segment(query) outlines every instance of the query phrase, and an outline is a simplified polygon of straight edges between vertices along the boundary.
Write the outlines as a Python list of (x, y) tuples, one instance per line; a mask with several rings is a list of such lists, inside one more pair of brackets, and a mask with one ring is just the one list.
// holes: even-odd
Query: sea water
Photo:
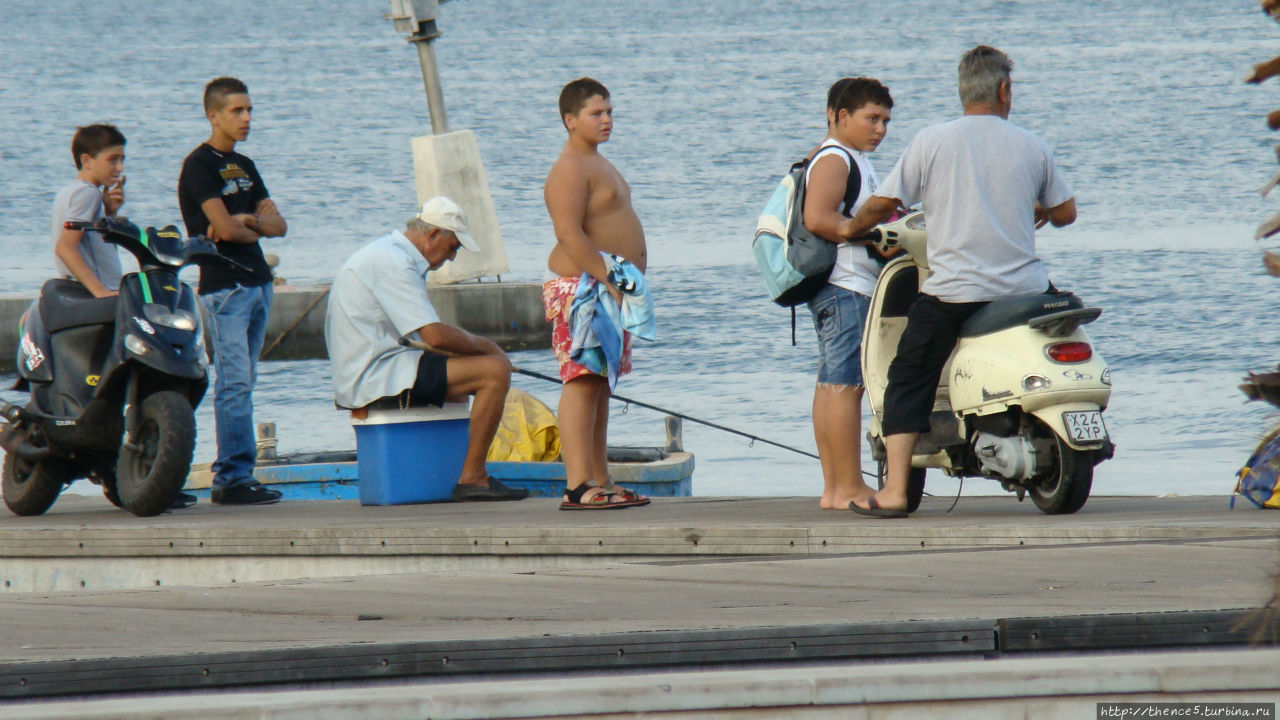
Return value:
[[(889, 85), (895, 100), (891, 130), (872, 161), (884, 178), (913, 132), (956, 115), (955, 62), (977, 42), (999, 46), (1015, 59), (1012, 120), (1046, 138), (1076, 195), (1080, 220), (1066, 229), (1043, 229), (1037, 240), (1054, 282), (1106, 311), (1087, 331), (1111, 367), (1115, 393), (1105, 417), (1118, 451), (1095, 471), (1095, 494), (1223, 494), (1272, 417), (1266, 406), (1246, 405), (1236, 387), (1243, 373), (1276, 366), (1280, 280), (1264, 275), (1252, 229), (1280, 206), (1256, 191), (1277, 168), (1263, 116), (1280, 104), (1274, 85), (1244, 86), (1249, 67), (1274, 55), (1280, 31), (1252, 2), (1088, 0), (1072, 3), (912, 0), (882, 3), (835, 0), (633, 0), (614, 2), (460, 0), (442, 5), (437, 53), (451, 128), (477, 134), (511, 265), (503, 281), (538, 281), (554, 237), (540, 189), (565, 137), (555, 104), (563, 83), (586, 74), (612, 90), (616, 130), (603, 151), (627, 178), (647, 235), (661, 339), (636, 347), (635, 373), (619, 384), (618, 393), (809, 451), (815, 449), (809, 416), (816, 365), (812, 323), (803, 307), (794, 348), (788, 312), (768, 302), (749, 251), (754, 219), (782, 172), (823, 138), (825, 88), (842, 75), (871, 75)], [(0, 279), (4, 291), (33, 293), (53, 271), (48, 226), (53, 194), (74, 175), (68, 143), (76, 125), (112, 121), (127, 135), (127, 214), (140, 224), (180, 224), (175, 184), (183, 157), (209, 134), (199, 103), (204, 82), (218, 75), (236, 75), (248, 83), (255, 106), (252, 136), (238, 148), (254, 159), (290, 227), (288, 238), (264, 241), (290, 284), (326, 283), (355, 248), (401, 225), (416, 207), (409, 138), (431, 132), (416, 54), (386, 19), (387, 2), (265, 0), (236, 6), (168, 0), (136, 4), (8, 0), (0, 33)], [(687, 422), (683, 441), (697, 457), (696, 495), (818, 495), (822, 478), (816, 460)], [(345, 415), (333, 409), (327, 361), (262, 363), (254, 419), (277, 423), (281, 452), (352, 448), (355, 440)], [(615, 402), (609, 434), (617, 444), (661, 444), (661, 415)], [(215, 455), (211, 399), (198, 409), (198, 463)], [(549, 383), (517, 375), (513, 382), (554, 406), (559, 391)], [(550, 351), (514, 353), (518, 365), (554, 375)], [(933, 475), (930, 490), (954, 494), (958, 482)], [(969, 480), (964, 492), (1000, 492), (991, 481)]]

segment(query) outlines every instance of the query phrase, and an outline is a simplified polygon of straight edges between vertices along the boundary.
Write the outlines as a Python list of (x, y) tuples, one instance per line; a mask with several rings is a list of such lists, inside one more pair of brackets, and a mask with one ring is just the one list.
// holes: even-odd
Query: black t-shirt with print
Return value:
[[(270, 196), (252, 160), (236, 152), (221, 152), (203, 142), (184, 161), (178, 184), (179, 207), (189, 236), (207, 235), (210, 223), (200, 206), (211, 198), (221, 198), (229, 215), (254, 213), (259, 203)], [(251, 273), (215, 261), (202, 263), (198, 293), (206, 294), (237, 285), (258, 286), (272, 282), (272, 276), (259, 242), (249, 243), (216, 242), (219, 253), (251, 268)]]

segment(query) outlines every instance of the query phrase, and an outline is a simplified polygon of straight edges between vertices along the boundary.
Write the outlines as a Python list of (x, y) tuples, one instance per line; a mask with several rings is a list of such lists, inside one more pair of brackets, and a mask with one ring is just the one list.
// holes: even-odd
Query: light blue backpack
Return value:
[[(807, 158), (792, 165), (788, 173), (782, 177), (759, 216), (753, 241), (753, 252), (771, 300), (784, 307), (792, 307), (810, 301), (827, 282), (835, 263), (837, 246), (815, 235), (804, 226), (803, 217), (806, 172), (811, 160)], [(851, 191), (855, 199), (862, 182), (857, 163), (849, 156), (850, 175), (847, 187), (846, 202), (852, 202), (847, 196)], [(843, 148), (836, 148), (847, 155)]]

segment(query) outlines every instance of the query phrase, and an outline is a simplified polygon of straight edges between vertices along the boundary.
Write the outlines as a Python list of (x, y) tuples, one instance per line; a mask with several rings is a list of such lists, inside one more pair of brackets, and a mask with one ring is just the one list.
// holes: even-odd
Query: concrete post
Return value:
[(455, 201), (467, 214), (468, 228), (480, 247), (481, 253), (460, 250), (455, 260), (432, 272), (430, 278), (431, 283), (447, 284), (487, 276), (498, 275), (507, 271), (508, 263), (502, 236), (475, 135), (471, 131), (463, 130), (443, 134), (415, 137), (412, 141), (415, 181), (419, 204), (436, 195), (445, 195)]

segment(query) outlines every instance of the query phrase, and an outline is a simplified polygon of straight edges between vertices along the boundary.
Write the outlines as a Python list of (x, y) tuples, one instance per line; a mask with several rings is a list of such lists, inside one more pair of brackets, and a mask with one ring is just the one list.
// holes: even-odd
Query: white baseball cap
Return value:
[(444, 196), (437, 196), (430, 199), (423, 204), (418, 218), (424, 222), (438, 228), (454, 233), (464, 248), (472, 252), (480, 252), (480, 247), (468, 231), (466, 225), (466, 214), (455, 202)]

